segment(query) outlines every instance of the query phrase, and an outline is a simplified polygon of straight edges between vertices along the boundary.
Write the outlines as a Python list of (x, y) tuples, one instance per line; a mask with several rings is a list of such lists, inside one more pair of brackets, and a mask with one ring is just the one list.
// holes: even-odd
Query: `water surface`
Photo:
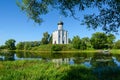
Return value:
[(79, 64), (77, 65), (81, 64), (84, 65), (88, 67), (105, 67), (110, 66), (115, 67), (113, 66), (120, 67), (120, 54), (113, 54), (109, 53), (111, 54), (95, 53), (38, 53), (22, 52), (2, 52), (4, 53), (0, 53), (0, 60), (3, 61), (8, 61), (23, 60), (38, 60), (51, 61), (55, 63), (56, 65), (67, 64), (73, 65), (75, 64)]

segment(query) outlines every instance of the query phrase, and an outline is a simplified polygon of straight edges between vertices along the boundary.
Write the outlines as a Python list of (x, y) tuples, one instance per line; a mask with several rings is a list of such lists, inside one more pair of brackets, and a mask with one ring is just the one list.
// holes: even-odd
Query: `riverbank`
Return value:
[[(73, 48), (72, 44), (62, 45), (54, 45), (50, 44), (52, 45), (49, 44), (47, 45), (43, 45), (36, 47), (32, 47), (31, 49), (27, 50), (24, 51), (37, 52), (46, 52), (44, 53), (52, 52), (56, 52), (60, 53), (58, 52), (63, 53), (81, 53), (79, 52), (91, 53), (102, 52), (106, 49), (98, 49), (97, 50), (92, 48), (90, 49), (80, 50), (82, 49), (77, 49)], [(118, 49), (107, 49), (110, 53), (120, 53), (120, 50)]]
[[(74, 50), (60, 51), (51, 51), (39, 50), (41, 51), (37, 50), (8, 50), (11, 51), (21, 52), (19, 51), (28, 52), (33, 52), (46, 53), (100, 53), (104, 51), (105, 50)], [(118, 49), (112, 49), (107, 51), (109, 51), (109, 53), (120, 54), (120, 50)]]
[(107, 67), (99, 70), (99, 68), (88, 68), (82, 65), (69, 65), (65, 64), (57, 66), (54, 63), (41, 61), (37, 60), (33, 60), (25, 61), (27, 60), (24, 60), (20, 61), (1, 61), (0, 64), (0, 80), (16, 80), (20, 79), (21, 80), (104, 80), (102, 79), (111, 80), (120, 80), (120, 75), (119, 77), (120, 72), (120, 68), (116, 68), (112, 67), (107, 68)]
[[(9, 62), (11, 61), (4, 62), (0, 62), (0, 80), (19, 80), (17, 79), (24, 80), (75, 80), (79, 78), (89, 80), (87, 79), (92, 78), (93, 74), (92, 76), (91, 73), (90, 69), (87, 68), (83, 66), (73, 66), (75, 67), (67, 65), (55, 66), (55, 64), (49, 62), (30, 60), (32, 61), (19, 61)], [(78, 72), (82, 75), (77, 74)], [(80, 72), (83, 70), (85, 72)], [(86, 75), (85, 73), (86, 71)]]
[[(14, 50), (5, 50), (7, 49), (0, 50), (0, 52), (14, 51), (20, 52), (18, 51), (29, 52), (34, 52), (47, 53), (79, 53), (83, 52), (88, 53), (95, 53), (102, 52), (105, 50), (103, 49), (98, 49), (100, 50), (92, 49), (86, 49), (84, 50), (72, 48), (74, 47), (70, 44), (64, 45), (55, 45), (55, 46), (51, 44), (46, 44), (48, 45), (41, 45), (36, 47), (32, 47), (26, 50), (22, 50), (18, 49)], [(109, 50), (109, 49), (107, 50), (111, 53), (115, 53), (120, 54), (120, 49), (113, 49)]]
[(120, 49), (114, 49), (110, 50), (111, 54), (112, 53), (120, 54)]
[[(0, 52), (7, 52), (11, 51), (20, 52), (33, 52), (46, 53), (99, 53), (103, 51), (104, 50), (74, 50), (60, 51), (48, 51), (40, 50), (42, 51), (36, 50), (0, 50)], [(118, 49), (113, 49), (108, 51), (111, 53), (118, 54), (120, 54), (120, 50)]]

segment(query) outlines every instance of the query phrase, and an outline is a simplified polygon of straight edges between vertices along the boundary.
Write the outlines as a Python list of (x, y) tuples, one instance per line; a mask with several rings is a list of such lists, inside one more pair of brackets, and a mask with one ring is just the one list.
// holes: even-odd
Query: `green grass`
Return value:
[[(45, 45), (41, 45), (37, 47), (32, 47), (30, 51), (29, 49), (28, 51), (35, 52), (52, 52), (50, 51), (54, 52), (58, 51), (56, 52), (68, 53), (81, 52), (99, 52), (99, 50), (95, 50), (93, 49), (89, 50), (85, 50), (75, 49), (73, 48), (72, 44), (68, 44), (66, 45), (62, 44), (56, 45), (49, 44)], [(59, 49), (59, 47), (62, 49), (59, 50), (52, 50), (53, 46), (57, 47)]]
[[(52, 47), (56, 45), (50, 44), (45, 44), (47, 45), (42, 45), (35, 47), (31, 47), (31, 49), (29, 50), (0, 50), (1, 52), (12, 51), (19, 51), (32, 52), (40, 52), (47, 53), (53, 51), (51, 52), (55, 52), (58, 51), (56, 52), (69, 53), (82, 52), (90, 52), (88, 53), (92, 52), (90, 53), (101, 52), (103, 50), (105, 49), (102, 49), (98, 50), (94, 49), (82, 50), (73, 48), (73, 45), (71, 44), (60, 44), (56, 46), (58, 46), (58, 49), (59, 49), (60, 46), (61, 49), (60, 50), (53, 50), (52, 51)], [(110, 52), (113, 53), (120, 53), (120, 49), (111, 49)]]
[[(65, 65), (59, 66), (55, 66), (55, 64), (49, 62), (37, 61), (17, 61), (9, 62), (11, 61), (8, 61), (4, 62), (0, 62), (0, 80), (19, 80), (17, 79), (22, 80), (77, 80), (77, 78), (85, 78), (87, 80), (88, 77), (91, 77), (91, 74), (87, 74), (90, 73), (90, 69), (86, 68), (82, 66), (76, 66), (72, 67), (74, 66)], [(83, 72), (84, 70), (84, 74)], [(87, 76), (88, 75), (90, 76)]]
[(60, 68), (55, 68), (53, 64), (52, 66), (52, 63), (50, 63), (44, 64), (43, 62), (39, 61), (17, 61), (11, 62), (7, 61), (9, 62), (1, 62), (0, 65), (1, 63), (0, 68), (0, 80), (19, 80), (17, 79), (22, 80), (47, 80), (47, 79), (51, 80), (54, 79), (52, 80), (58, 79), (54, 76), (61, 75), (62, 77), (62, 74), (61, 74), (64, 70), (65, 69), (67, 70), (68, 67), (64, 67), (63, 70), (59, 69)]
[(120, 68), (118, 68), (110, 67), (101, 69), (97, 68), (88, 68), (82, 65), (69, 65), (65, 64), (57, 66), (56, 65), (56, 64), (49, 62), (42, 61), (36, 60), (28, 60), (30, 61), (24, 60), (20, 60), (22, 61), (4, 61), (0, 62), (0, 80), (19, 80), (17, 79), (22, 80), (120, 80), (120, 75), (119, 77), (120, 72)]
[(110, 50), (111, 53), (116, 54), (120, 54), (120, 49), (114, 49)]

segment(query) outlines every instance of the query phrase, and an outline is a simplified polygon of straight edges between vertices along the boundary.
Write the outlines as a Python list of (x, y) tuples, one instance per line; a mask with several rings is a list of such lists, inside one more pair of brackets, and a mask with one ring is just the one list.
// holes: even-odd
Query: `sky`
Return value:
[[(64, 23), (63, 28), (68, 31), (69, 38), (73, 39), (72, 38), (77, 35), (81, 37), (79, 38), (87, 37), (91, 37), (93, 33), (97, 32), (101, 32), (103, 31), (99, 28), (95, 30), (89, 29), (84, 25), (80, 25), (82, 24), (79, 22), (84, 19), (83, 18), (83, 16), (85, 13), (89, 13), (96, 12), (97, 14), (97, 10), (92, 9), (88, 9), (84, 11), (77, 13), (78, 16), (79, 14), (80, 20), (80, 21), (79, 21), (74, 19), (71, 17), (65, 17), (59, 14), (60, 13), (56, 10), (50, 10), (52, 11), (48, 13), (50, 14), (44, 15), (42, 17), (44, 21), (41, 25), (39, 25), (32, 20), (28, 19), (28, 18), (25, 13), (20, 10), (20, 9), (16, 4), (16, 0), (1, 0), (0, 3), (0, 45), (4, 45), (5, 41), (9, 39), (15, 39), (17, 43), (25, 41), (40, 41), (43, 36), (44, 31), (45, 32), (49, 32), (47, 33), (52, 34), (53, 31), (57, 30), (57, 24), (61, 19)], [(116, 40), (120, 39), (120, 35), (116, 35), (115, 33), (116, 39)], [(119, 30), (118, 34), (120, 32)]]

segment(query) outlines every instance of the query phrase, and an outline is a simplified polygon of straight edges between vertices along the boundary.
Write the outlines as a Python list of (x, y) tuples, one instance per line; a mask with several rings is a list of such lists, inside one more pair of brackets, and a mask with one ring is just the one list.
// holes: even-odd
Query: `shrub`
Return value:
[(53, 45), (51, 49), (53, 51), (61, 51), (63, 47), (62, 45), (56, 44), (58, 45)]

